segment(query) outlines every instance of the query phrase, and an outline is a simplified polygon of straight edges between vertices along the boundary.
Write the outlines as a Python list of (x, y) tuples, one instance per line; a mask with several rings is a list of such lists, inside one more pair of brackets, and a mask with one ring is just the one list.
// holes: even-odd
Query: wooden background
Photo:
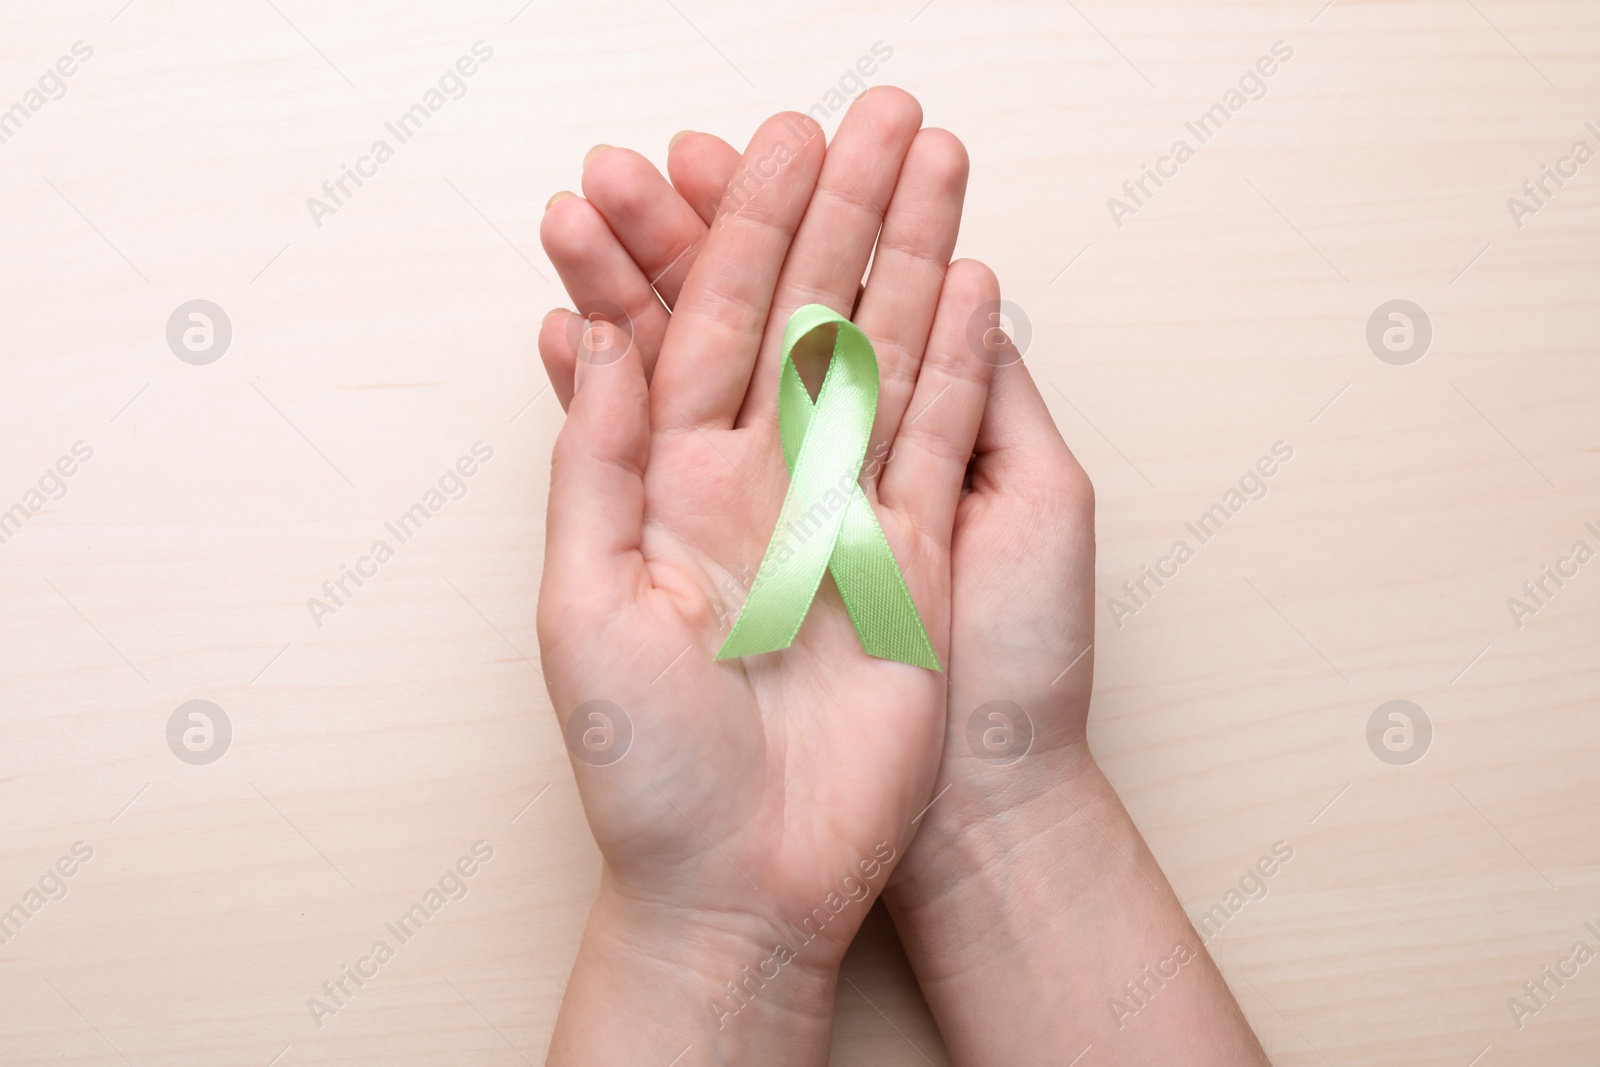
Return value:
[[(983, 3), (955, 0), (750, 5), (698, 0), (310, 4), (305, 0), (66, 0), (0, 8), (0, 109), (19, 102), (78, 40), (94, 53), (0, 150), (0, 508), (33, 512), (0, 548), (0, 908), (19, 902), (78, 841), (93, 853), (0, 949), (0, 1062), (151, 1065), (512, 1064), (541, 1060), (598, 867), (539, 671), (534, 625), (549, 450), (562, 418), (534, 350), (539, 316), (565, 300), (536, 236), (546, 197), (577, 184), (580, 155), (595, 142), (637, 146), (659, 162), (678, 128), (708, 129), (740, 143), (767, 113), (822, 103), (877, 41), (894, 52), (869, 81), (904, 85), (969, 146), (974, 166), (960, 254), (987, 259), (1032, 326), (1027, 358), (1098, 491), (1101, 601), (1155, 560), (1279, 440), (1294, 458), (1121, 629), (1101, 610), (1092, 741), (1193, 917), (1215, 905), (1280, 840), (1295, 857), (1210, 945), (1275, 1062), (1284, 1065), (1590, 1065), (1600, 1038), (1600, 964), (1587, 965), (1519, 1028), (1506, 1001), (1600, 926), (1600, 561), (1585, 565), (1519, 627), (1506, 602), (1600, 523), (1600, 161), (1589, 162), (1518, 225), (1506, 201), (1600, 126), (1600, 6), (1589, 0)], [(888, 925), (874, 913), (840, 984), (835, 1063), (948, 1063)], [(450, 904), (319, 1029), (305, 1004), (480, 840), (494, 853)], [(305, 204), (480, 39), (494, 58), (320, 228)], [(1279, 40), (1294, 56), (1121, 227), (1106, 205)], [(494, 457), (335, 613), (315, 621), (307, 605), (479, 440)], [(234, 335), (222, 358), (200, 367), (176, 359), (164, 336), (173, 309), (198, 298), (224, 308)], [(1395, 298), (1425, 309), (1434, 339), (1419, 362), (1391, 366), (1367, 346), (1368, 317)], [(166, 741), (173, 709), (199, 698), (223, 708), (233, 735), (220, 761), (191, 766)], [(1383, 763), (1368, 744), (1368, 716), (1390, 699), (1414, 701), (1433, 726), (1423, 759)], [(28, 493), (78, 441), (92, 451), (52, 501)]]

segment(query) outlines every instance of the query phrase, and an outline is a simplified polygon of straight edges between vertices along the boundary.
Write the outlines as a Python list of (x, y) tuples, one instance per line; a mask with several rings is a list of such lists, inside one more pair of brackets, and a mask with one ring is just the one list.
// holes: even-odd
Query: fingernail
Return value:
[(669, 150), (679, 141), (694, 131), (685, 129), (678, 132), (671, 137), (669, 141)]
[(556, 307), (547, 312), (543, 317), (541, 321), (546, 321), (553, 316), (564, 313), (567, 309), (560, 307)]
[(573, 396), (578, 395), (589, 368), (589, 362), (580, 356), (576, 361), (574, 367), (574, 377)]
[(556, 203), (562, 199), (576, 195), (570, 191), (562, 190), (554, 194), (547, 202), (545, 209), (547, 211)]
[(585, 155), (583, 161), (585, 165), (597, 154), (611, 147), (606, 144), (595, 144)]

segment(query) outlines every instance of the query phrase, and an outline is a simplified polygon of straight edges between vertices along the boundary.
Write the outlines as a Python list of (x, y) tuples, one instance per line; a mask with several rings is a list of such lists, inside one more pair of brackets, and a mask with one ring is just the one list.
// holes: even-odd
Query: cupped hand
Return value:
[[(969, 346), (968, 322), (997, 292), (992, 274), (974, 263), (945, 268), (949, 247), (929, 249), (903, 235), (923, 230), (927, 211), (958, 212), (967, 162), (952, 137), (918, 131), (921, 109), (904, 93), (878, 91), (853, 110), (825, 160), (821, 130), (801, 115), (780, 115), (762, 125), (735, 171), (733, 194), (696, 238), (692, 264), (673, 285), (670, 322), (631, 256), (600, 300), (622, 308), (624, 344), (596, 343), (594, 326), (569, 347), (574, 394), (553, 456), (545, 568), (537, 619), (551, 699), (574, 744), (575, 772), (587, 817), (604, 858), (603, 893), (629, 912), (676, 917), (753, 948), (786, 938), (806, 967), (834, 967), (865, 911), (852, 886), (878, 891), (915, 815), (927, 803), (940, 757), (947, 683), (937, 672), (866, 656), (837, 592), (826, 578), (791, 648), (737, 661), (715, 661), (738, 591), (759, 566), (789, 479), (778, 440), (776, 392), (784, 323), (797, 306), (819, 302), (850, 316), (870, 258), (875, 268), (853, 318), (876, 346), (883, 381), (873, 439), (896, 458), (862, 481), (940, 660), (950, 656), (950, 536), (993, 365)], [(542, 233), (558, 265), (606, 226), (589, 202), (574, 197), (552, 202)], [(632, 735), (625, 755), (591, 752), (578, 740), (596, 709)]]
[[(896, 879), (903, 885), (934, 872), (951, 834), (966, 833), (1082, 769), (1089, 760), (1084, 734), (1093, 676), (1094, 491), (1062, 438), (1016, 347), (991, 331), (1005, 322), (996, 305), (975, 307), (966, 328), (994, 373), (965, 486), (953, 521), (949, 709), (936, 805)], [(637, 338), (647, 362), (676, 302), (679, 286), (714, 226), (717, 206), (740, 172), (738, 152), (713, 135), (690, 132), (675, 137), (667, 158), (671, 184), (638, 154), (615, 149), (591, 155), (583, 176), (588, 201), (573, 204), (570, 216), (546, 221), (547, 247), (580, 312), (602, 306), (636, 308)], [(923, 130), (908, 151), (878, 256), (900, 256), (937, 274), (953, 250), (961, 206), (960, 184), (945, 179), (960, 145), (945, 131)], [(582, 319), (569, 311), (547, 317), (540, 338), (541, 354), (559, 393), (571, 379)], [(833, 152), (875, 150), (870, 143), (855, 149), (848, 117)], [(861, 302), (864, 316), (874, 311), (875, 286), (896, 284), (875, 274)], [(879, 444), (875, 454), (897, 464)]]

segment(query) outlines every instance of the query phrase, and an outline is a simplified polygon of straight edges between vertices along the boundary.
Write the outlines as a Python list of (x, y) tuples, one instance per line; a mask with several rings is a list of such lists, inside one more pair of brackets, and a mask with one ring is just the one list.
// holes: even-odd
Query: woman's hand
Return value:
[[(585, 810), (604, 859), (601, 891), (558, 1022), (551, 1062), (662, 1061), (690, 1045), (690, 1062), (825, 1062), (834, 972), (871, 899), (882, 887), (932, 789), (944, 732), (946, 682), (942, 674), (866, 655), (832, 582), (826, 578), (791, 648), (734, 662), (714, 660), (746, 576), (757, 571), (788, 483), (775, 415), (783, 327), (794, 308), (816, 301), (849, 316), (876, 243), (876, 266), (854, 319), (877, 348), (883, 384), (873, 438), (895, 462), (864, 477), (863, 485), (942, 663), (949, 656), (951, 532), (993, 365), (969, 347), (968, 323), (997, 293), (992, 273), (975, 264), (944, 265), (895, 240), (896, 222), (921, 231), (928, 210), (959, 210), (966, 158), (949, 135), (919, 135), (920, 111), (906, 94), (880, 91), (854, 109), (824, 162), (822, 132), (802, 115), (778, 115), (759, 129), (726, 198), (675, 297), (671, 322), (660, 322), (624, 283), (606, 295), (623, 309), (622, 338), (591, 322), (573, 349), (574, 395), (554, 455), (538, 632), (553, 703), (566, 728)], [(553, 257), (593, 209), (578, 199), (554, 201), (543, 229)], [(631, 733), (625, 754), (583, 747), (583, 732), (614, 745)], [(901, 167), (917, 143), (913, 184)]]

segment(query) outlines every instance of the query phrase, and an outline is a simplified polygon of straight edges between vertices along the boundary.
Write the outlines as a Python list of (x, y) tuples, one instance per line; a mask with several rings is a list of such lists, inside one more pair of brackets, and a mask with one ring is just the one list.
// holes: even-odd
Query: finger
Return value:
[(539, 353), (552, 389), (564, 411), (569, 409), (573, 394), (575, 368), (577, 361), (578, 348), (572, 339), (573, 332), (582, 330), (587, 322), (573, 311), (557, 308), (546, 314), (541, 323), (538, 339)]
[[(581, 197), (557, 195), (547, 207), (540, 229), (541, 241), (582, 318), (598, 318), (615, 323), (638, 345), (647, 376), (652, 372), (670, 318), (652, 287), (596, 209)], [(574, 348), (582, 343), (581, 335), (570, 339)]]
[(581, 188), (629, 255), (669, 307), (674, 305), (707, 228), (702, 220), (680, 194), (645, 157), (628, 149), (603, 147), (586, 157)]
[[(938, 544), (948, 545), (963, 482), (981, 422), (994, 363), (999, 358), (991, 349), (976, 350), (969, 341), (970, 323), (982, 317), (984, 306), (999, 299), (999, 285), (991, 269), (975, 260), (957, 260), (948, 269), (925, 354), (907, 412), (895, 435), (892, 454), (879, 479), (879, 500), (886, 506), (908, 516), (918, 531)], [(990, 338), (990, 331), (980, 331), (979, 337)]]
[[(685, 249), (667, 275), (665, 293), (662, 280), (655, 287), (671, 307), (677, 298), (677, 289), (671, 287), (671, 279), (688, 273), (705, 238), (706, 225), (696, 213), (682, 211), (683, 195), (669, 188), (666, 194), (679, 203), (679, 209), (655, 212), (618, 211), (614, 217), (606, 215), (611, 196), (609, 185), (624, 168), (643, 181), (660, 177), (651, 166), (648, 171), (613, 166), (602, 168), (592, 183), (586, 168), (585, 189), (593, 185), (596, 198), (590, 202), (600, 211), (613, 235), (611, 243), (604, 234), (576, 249), (570, 272), (585, 278), (600, 278), (604, 272), (597, 262), (613, 257), (606, 245), (617, 241), (638, 262), (633, 250), (677, 246)], [(715, 204), (739, 160), (738, 152), (713, 135), (688, 133), (679, 135), (669, 148), (669, 166), (685, 180), (687, 190), (713, 190), (705, 218), (714, 216)], [(583, 322), (582, 317), (560, 308), (548, 314), (542, 323), (538, 339), (541, 358), (558, 401), (565, 411), (572, 397), (573, 373)], [(653, 366), (657, 350), (642, 351), (646, 366)], [(633, 154), (604, 149), (593, 158), (613, 154), (624, 159)]]
[[(911, 95), (893, 87), (880, 87), (861, 95), (846, 114), (828, 151), (813, 197), (794, 240), (793, 249), (779, 279), (772, 317), (757, 361), (755, 373), (738, 424), (769, 424), (776, 421), (776, 402), (784, 325), (792, 312), (804, 304), (820, 303), (844, 315), (850, 315), (905, 157), (921, 121), (921, 107)], [(821, 367), (828, 351), (796, 346), (795, 362), (805, 377), (809, 365)], [(743, 171), (731, 183), (728, 197), (736, 197)]]
[(907, 154), (878, 241), (866, 287), (854, 320), (872, 340), (880, 363), (880, 394), (872, 441), (873, 449), (894, 436), (910, 401), (958, 234), (969, 168), (967, 152), (955, 135), (941, 129), (923, 129), (917, 134)]
[(1026, 494), (1042, 501), (1057, 500), (1071, 508), (1093, 509), (1093, 489), (1089, 478), (1062, 437), (1046, 403), (1025, 364), (1012, 348), (1009, 356), (1002, 355), (992, 375), (987, 404), (980, 427), (969, 472), (974, 493)]
[(629, 603), (646, 577), (640, 552), (644, 507), (643, 473), (649, 450), (647, 388), (637, 347), (629, 346), (613, 363), (577, 363), (576, 393), (553, 450), (544, 572), (539, 605), (541, 632), (554, 620), (546, 619), (547, 604), (558, 610), (603, 613), (614, 611)]
[(557, 308), (546, 314), (541, 323), (538, 341), (540, 355), (552, 388), (564, 411), (569, 410), (576, 386), (576, 376), (580, 362), (603, 365), (616, 359), (632, 342), (625, 332), (603, 330), (613, 324), (606, 322), (595, 322), (566, 309)]
[(668, 173), (674, 187), (705, 224), (710, 226), (726, 188), (736, 171), (740, 158), (736, 149), (714, 135), (684, 130), (669, 143)]
[[(681, 131), (669, 144), (668, 169), (673, 185), (707, 225), (712, 222), (722, 195), (735, 174), (740, 158), (736, 150), (714, 135), (692, 131)], [(695, 254), (693, 250), (685, 258), (686, 265)], [(852, 310), (860, 304), (860, 289)]]
[[(1056, 640), (1077, 645), (1093, 641), (1094, 595), (1094, 492), (1092, 483), (1064, 440), (1026, 365), (1013, 347), (992, 373), (988, 398), (969, 470), (973, 496), (1025, 501), (1024, 514), (1031, 515), (1040, 528), (1052, 530), (1051, 539), (1058, 550), (1039, 562), (1043, 587), (1074, 591), (1057, 606), (1080, 625), (1056, 636)], [(1081, 671), (1070, 685), (1082, 686), (1085, 694), (1093, 671)]]
[(681, 292), (653, 379), (652, 420), (654, 426), (731, 427), (744, 399), (768, 319), (780, 270), (810, 201), (822, 163), (824, 140), (820, 127), (806, 116), (788, 111), (771, 117), (757, 130)]

